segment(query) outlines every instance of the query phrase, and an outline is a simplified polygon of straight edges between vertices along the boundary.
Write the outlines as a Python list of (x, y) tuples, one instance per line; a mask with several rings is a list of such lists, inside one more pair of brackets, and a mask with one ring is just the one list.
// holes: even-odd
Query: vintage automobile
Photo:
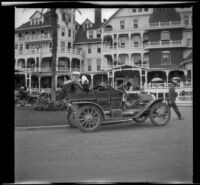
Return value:
[(169, 122), (171, 115), (170, 109), (167, 103), (164, 102), (164, 99), (156, 99), (150, 94), (127, 94), (123, 88), (115, 90), (113, 87), (107, 84), (99, 85), (94, 90), (85, 91), (82, 86), (77, 83), (71, 82), (64, 85), (63, 90), (67, 107), (67, 121), (69, 125), (73, 128), (78, 127), (81, 131), (86, 132), (94, 132), (100, 127), (102, 123), (106, 124), (110, 122), (119, 122), (130, 119), (140, 123), (144, 122), (149, 117), (153, 125), (158, 126), (164, 126)]
[(39, 95), (34, 94), (30, 93), (25, 94), (24, 97), (21, 97), (19, 93), (17, 92), (15, 92), (15, 105), (18, 105), (22, 107), (28, 104), (31, 105), (32, 105), (36, 104), (37, 100), (37, 99)]

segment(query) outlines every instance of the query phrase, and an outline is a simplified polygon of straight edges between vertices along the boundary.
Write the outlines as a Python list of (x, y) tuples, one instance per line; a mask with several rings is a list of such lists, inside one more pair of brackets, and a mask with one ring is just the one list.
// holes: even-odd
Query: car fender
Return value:
[(159, 102), (161, 102), (165, 99), (161, 98), (158, 98), (160, 99), (154, 99), (151, 101), (145, 106), (144, 107), (143, 109), (136, 114), (135, 114), (133, 118), (137, 118), (141, 115), (152, 106), (156, 103)]
[(103, 109), (101, 108), (102, 107), (97, 104), (93, 102), (84, 101), (82, 102), (73, 102), (72, 104), (72, 108), (74, 111), (76, 113), (78, 109), (78, 107), (85, 105), (92, 105), (98, 108), (102, 116), (103, 120), (105, 120), (105, 115)]

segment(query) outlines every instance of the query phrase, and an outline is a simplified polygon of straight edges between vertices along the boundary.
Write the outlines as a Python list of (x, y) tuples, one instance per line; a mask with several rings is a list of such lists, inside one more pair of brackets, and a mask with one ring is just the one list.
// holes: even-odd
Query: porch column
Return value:
[(130, 53), (128, 54), (129, 60), (129, 66), (131, 63), (131, 54)]
[(57, 76), (59, 75), (55, 75), (55, 90), (57, 87)]
[(142, 31), (141, 36), (141, 46), (143, 49), (143, 35), (144, 33)]
[(38, 80), (38, 86), (40, 92), (41, 86), (41, 77), (39, 75)]
[(25, 73), (25, 87), (27, 87), (27, 73)]
[(118, 51), (118, 46), (119, 42), (118, 37), (118, 33), (116, 36), (117, 45), (116, 49), (117, 48)]
[(142, 74), (141, 69), (139, 69), (140, 79), (140, 89), (142, 86)]
[(147, 81), (148, 83), (147, 78), (147, 70), (145, 70), (145, 84), (147, 89)]
[(168, 89), (168, 81), (169, 71), (165, 71), (166, 73), (166, 83)]
[(69, 68), (71, 73), (72, 69), (72, 58), (70, 56), (69, 60), (70, 58), (70, 68)]
[(32, 75), (30, 73), (29, 75), (29, 88), (31, 88), (31, 79)]
[(143, 57), (144, 59), (143, 55), (145, 54), (141, 53), (141, 65), (143, 68)]
[(92, 90), (94, 85), (93, 84), (93, 78), (94, 74), (90, 74), (91, 78), (91, 86)]

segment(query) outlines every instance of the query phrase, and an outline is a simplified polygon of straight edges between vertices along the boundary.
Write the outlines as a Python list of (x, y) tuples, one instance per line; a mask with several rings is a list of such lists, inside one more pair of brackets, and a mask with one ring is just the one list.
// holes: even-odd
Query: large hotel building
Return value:
[[(94, 87), (103, 81), (111, 84), (115, 88), (130, 81), (131, 85), (130, 91), (138, 91), (141, 87), (146, 91), (154, 94), (158, 97), (167, 97), (168, 86), (173, 78), (175, 78), (180, 81), (178, 88), (178, 101), (192, 101), (192, 47), (193, 43), (192, 28), (192, 7), (190, 8), (120, 8), (107, 20), (102, 20), (101, 9), (94, 9), (95, 18), (94, 23), (87, 18), (81, 25), (75, 20), (75, 9), (67, 9), (63, 16), (57, 8), (58, 20), (58, 40), (56, 72), (56, 87), (60, 88), (66, 75), (73, 71), (78, 71), (87, 76), (90, 82), (90, 85)], [(51, 54), (52, 43), (51, 28), (49, 12), (43, 13), (37, 11), (31, 16), (29, 21), (16, 28), (15, 33), (15, 87), (16, 89), (23, 85), (29, 87), (33, 90), (45, 91), (51, 87), (51, 80), (52, 76), (51, 69)], [(183, 90), (186, 94), (185, 98), (181, 100), (181, 93)], [(161, 81), (154, 82), (156, 79)]]

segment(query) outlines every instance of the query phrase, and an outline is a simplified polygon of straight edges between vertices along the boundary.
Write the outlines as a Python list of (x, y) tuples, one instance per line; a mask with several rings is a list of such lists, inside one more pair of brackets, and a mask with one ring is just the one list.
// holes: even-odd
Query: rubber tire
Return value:
[[(82, 105), (84, 106), (80, 107), (75, 117), (75, 122), (78, 128), (83, 132), (84, 132), (88, 133), (97, 131), (98, 129), (101, 125), (102, 116), (98, 108), (93, 105)], [(79, 118), (80, 115), (83, 110), (88, 109), (86, 108), (91, 108), (95, 110), (97, 112), (99, 119), (98, 124), (97, 122), (97, 126), (92, 129), (89, 129), (89, 130), (85, 128), (81, 127), (80, 123), (78, 118)]]
[[(158, 102), (159, 103), (155, 103), (150, 109), (150, 119), (153, 125), (156, 126), (165, 126), (169, 121), (171, 117), (171, 112), (169, 107), (166, 103)], [(167, 110), (168, 114), (168, 118), (164, 124), (160, 124), (155, 121), (153, 117), (153, 111), (154, 111), (156, 107), (158, 107), (159, 106), (165, 106)]]
[(69, 112), (68, 114), (67, 112), (67, 124), (72, 128), (77, 128), (77, 124), (76, 126), (75, 121), (74, 113), (73, 112)]
[(137, 118), (133, 118), (134, 121), (138, 123), (142, 123), (146, 121), (147, 120), (149, 116), (141, 116), (144, 117), (142, 120), (138, 120)]

